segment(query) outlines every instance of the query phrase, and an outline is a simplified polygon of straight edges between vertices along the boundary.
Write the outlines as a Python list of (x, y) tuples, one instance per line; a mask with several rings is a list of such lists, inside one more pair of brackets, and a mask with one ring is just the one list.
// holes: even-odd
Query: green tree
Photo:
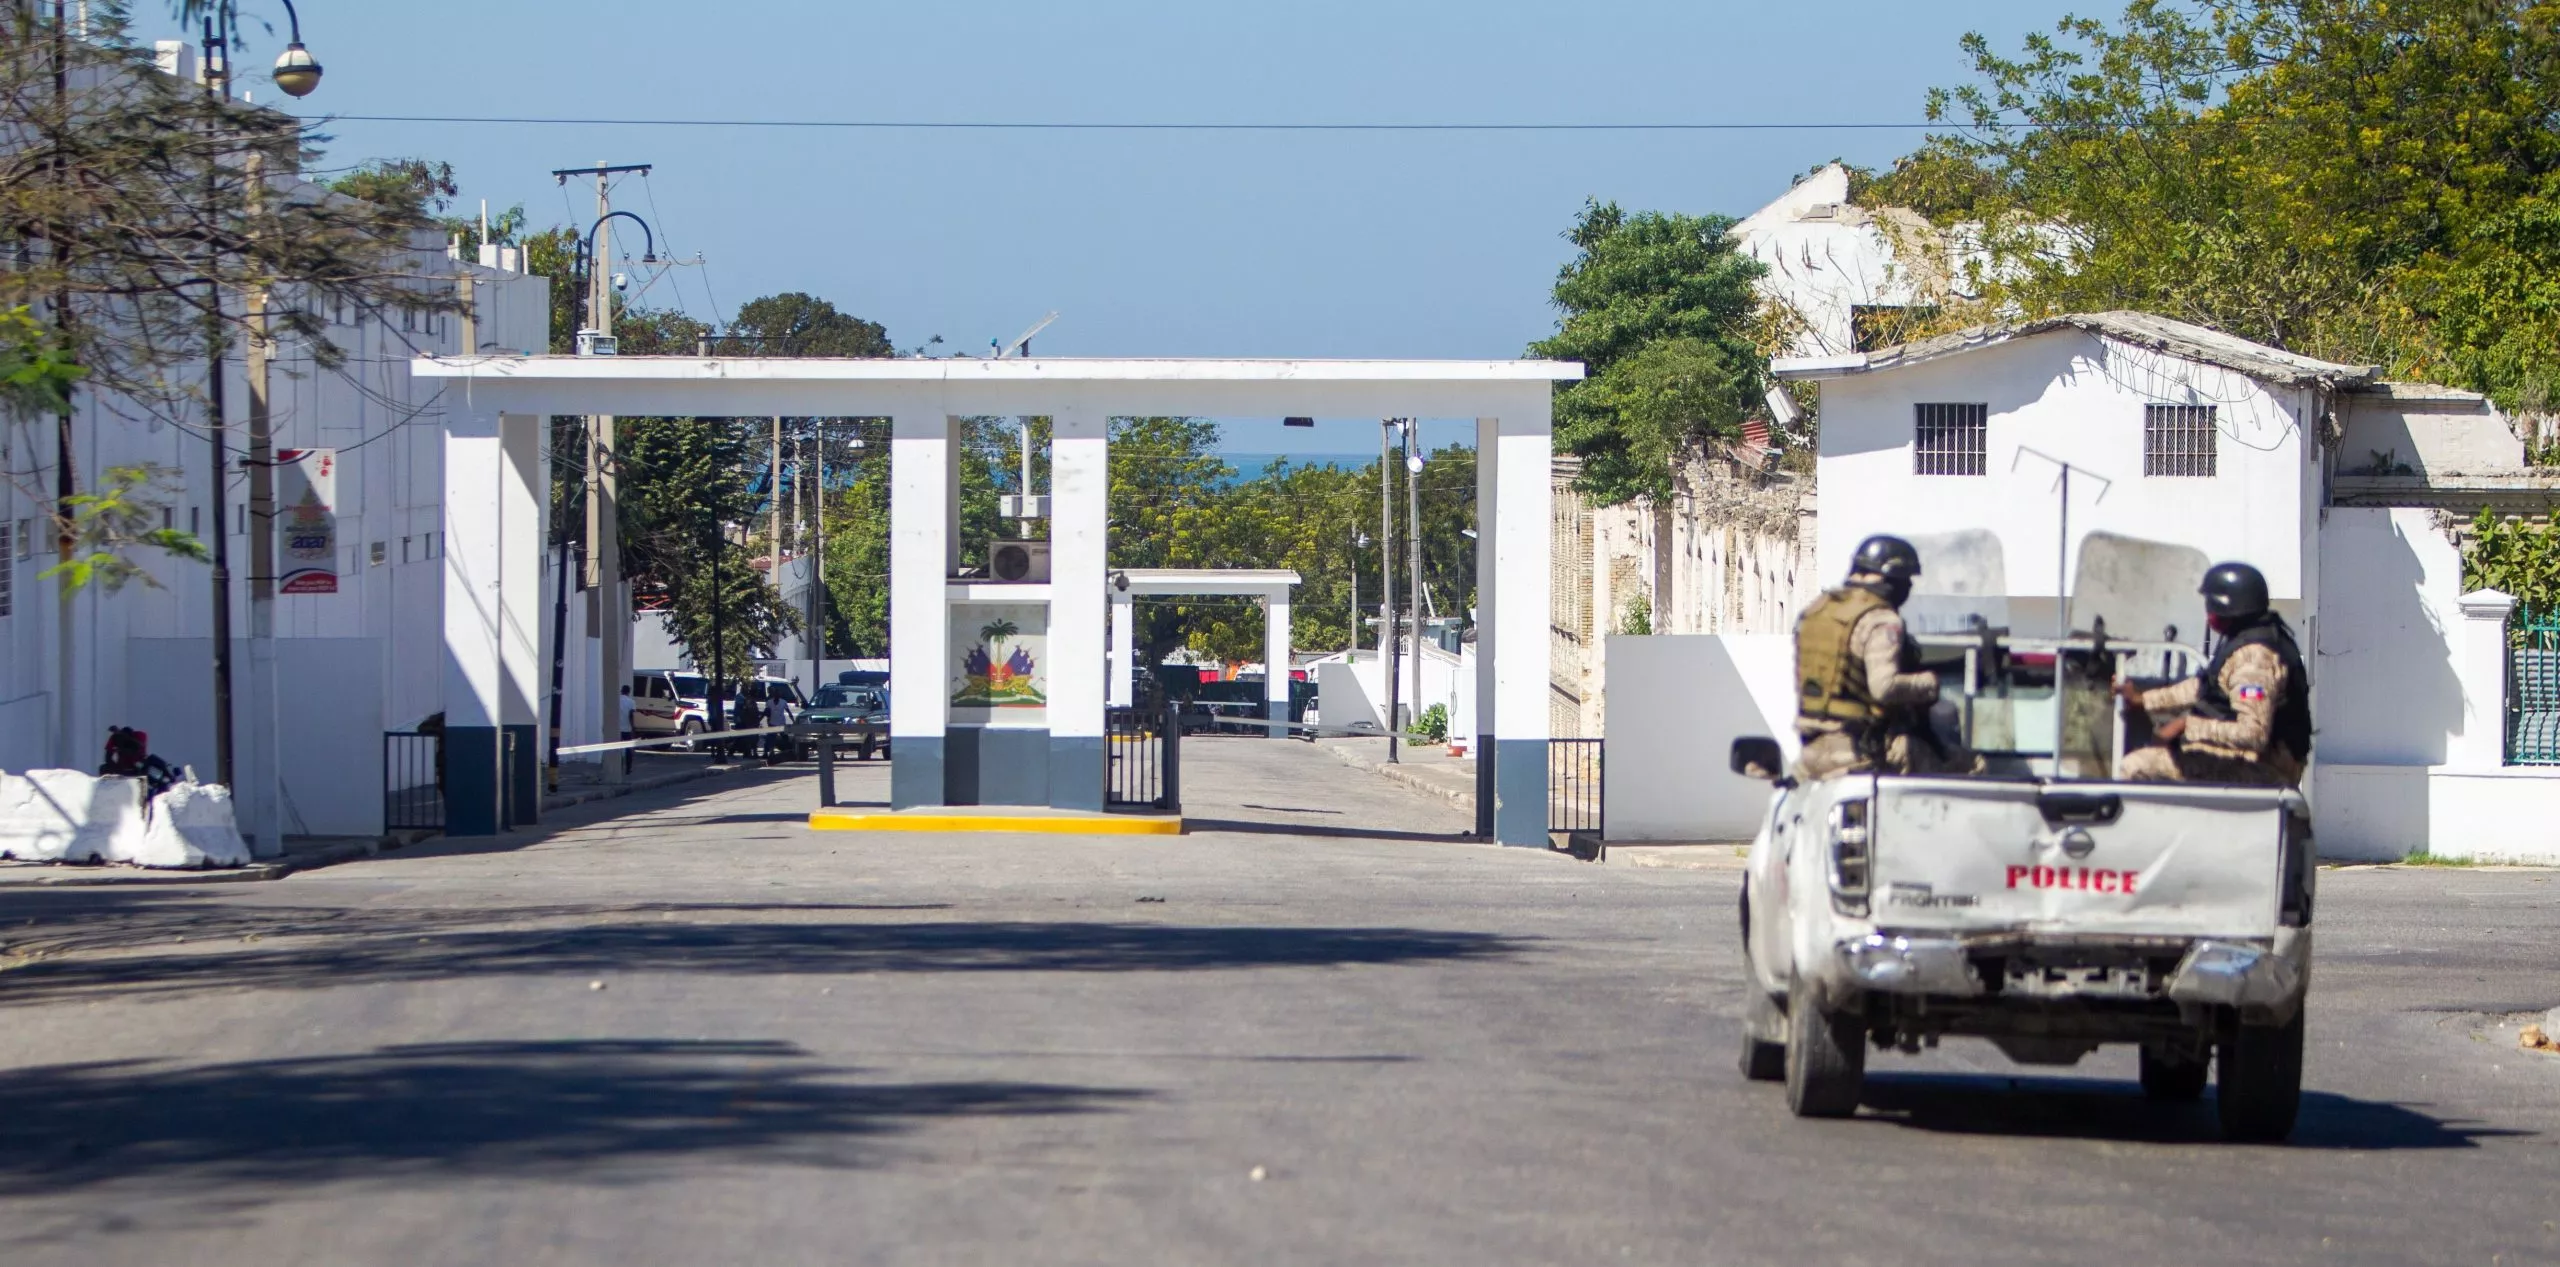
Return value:
[(2135, 0), (2116, 23), (2073, 17), (2006, 57), (1977, 34), (1964, 38), (1976, 81), (1931, 95), (1931, 116), (1955, 124), (1878, 180), (1883, 198), (1915, 207), (1981, 241), (1980, 304), (1945, 320), (2116, 308), (2148, 309), (2313, 355), (2382, 365), (2395, 374), (2451, 377), (2516, 405), (2533, 384), (2550, 382), (2560, 346), (2551, 293), (2554, 179), (2560, 165), (2560, 7), (2549, 0)]
[(733, 525), (741, 525), (756, 505), (747, 477), (755, 430), (751, 421), (683, 418), (626, 418), (618, 421), (617, 455), (623, 474), (620, 505), (625, 567), (636, 592), (665, 597), (674, 631), (701, 668), (719, 665), (734, 674), (802, 626), (800, 615), (783, 604)]
[(1736, 250), (1728, 218), (1624, 210), (1594, 201), (1565, 235), (1578, 251), (1556, 280), (1553, 301), (1562, 314), (1557, 333), (1530, 346), (1532, 355), (1583, 362), (1587, 379), (1558, 389), (1555, 407), (1558, 446), (1583, 457), (1582, 489), (1602, 504), (1670, 495), (1674, 456), (1687, 447), (1711, 439), (1735, 437), (1759, 394), (1761, 354), (1753, 339), (1760, 307), (1754, 284), (1765, 268)]
[[(157, 72), (154, 51), (130, 41), (120, 5), (87, 6), (88, 30), (78, 39), (54, 23), (55, 6), (17, 4), (0, 11), (0, 113), (9, 133), (0, 155), (0, 309), (40, 313), (56, 360), (82, 371), (57, 402), (54, 465), (74, 486), (28, 490), (51, 511), (56, 535), (96, 544), (123, 540), (96, 536), (104, 506), (127, 506), (147, 520), (161, 504), (148, 474), (118, 482), (97, 471), (80, 492), (69, 393), (84, 389), (112, 399), (117, 412), (192, 429), (205, 405), (202, 368), (210, 350), (239, 348), (252, 332), (241, 294), (261, 290), (285, 300), (269, 307), (264, 332), (306, 351), (322, 372), (344, 375), (346, 358), (320, 313), (342, 306), (371, 313), (397, 308), (449, 311), (459, 306), (410, 250), (411, 234), (428, 225), (414, 209), (360, 198), (313, 198), (289, 192), (288, 178), (318, 166), (317, 136), (288, 115), (243, 106)], [(61, 573), (66, 580), (107, 574), (94, 569)], [(163, 538), (144, 532), (132, 544), (158, 544)]]
[(433, 220), (447, 208), (458, 191), (450, 163), (421, 158), (372, 159), (332, 181), (328, 185), (334, 192), (403, 212), (421, 222)]
[(741, 306), (726, 335), (746, 346), (721, 349), (728, 354), (758, 356), (884, 358), (895, 354), (883, 325), (841, 312), (827, 301), (799, 292), (787, 292), (755, 299)]

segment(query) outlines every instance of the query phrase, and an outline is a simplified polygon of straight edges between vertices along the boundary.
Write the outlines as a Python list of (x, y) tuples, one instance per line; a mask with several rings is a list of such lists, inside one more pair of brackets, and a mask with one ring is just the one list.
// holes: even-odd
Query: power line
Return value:
[[(1838, 121), (1572, 122), (1273, 122), (862, 120), (704, 119), (430, 115), (345, 115), (330, 116), (329, 121), (537, 126), (588, 126), (952, 131), (1487, 133), (1723, 132), (1782, 131), (1919, 131), (1970, 126), (1955, 122)], [(2008, 126), (2039, 126), (2029, 122)]]

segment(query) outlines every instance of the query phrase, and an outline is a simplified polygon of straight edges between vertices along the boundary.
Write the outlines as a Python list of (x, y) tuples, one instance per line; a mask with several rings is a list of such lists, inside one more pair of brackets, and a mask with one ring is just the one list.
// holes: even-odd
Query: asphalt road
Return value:
[(2158, 1114), (2138, 1097), (2129, 1053), (2027, 1078), (1979, 1043), (1877, 1061), (1866, 1110), (1846, 1123), (1791, 1120), (1776, 1089), (1736, 1077), (1735, 870), (1641, 869), (1449, 842), (1461, 812), (1296, 744), (1237, 739), (1188, 751), (1189, 799), (1217, 827), (1179, 840), (812, 835), (806, 774), (759, 774), (586, 807), (544, 836), (422, 847), (261, 885), (0, 889), (0, 1263), (43, 1264), (689, 1263), (2516, 1263), (2560, 1261), (2560, 1059), (2519, 1051), (2507, 1020), (2560, 1003), (2560, 881), (2553, 872), (2363, 869), (2324, 872), (2305, 1116), (2290, 1147), (2221, 1144), (2209, 1104)]

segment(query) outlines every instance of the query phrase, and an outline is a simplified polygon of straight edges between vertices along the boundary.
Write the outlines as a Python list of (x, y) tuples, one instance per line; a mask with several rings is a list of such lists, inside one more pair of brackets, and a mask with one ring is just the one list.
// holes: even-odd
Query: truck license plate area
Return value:
[(2092, 965), (2063, 966), (2011, 959), (2005, 966), (2000, 993), (2006, 996), (2037, 998), (2051, 997), (2143, 999), (2157, 994), (2156, 976), (2146, 966)]

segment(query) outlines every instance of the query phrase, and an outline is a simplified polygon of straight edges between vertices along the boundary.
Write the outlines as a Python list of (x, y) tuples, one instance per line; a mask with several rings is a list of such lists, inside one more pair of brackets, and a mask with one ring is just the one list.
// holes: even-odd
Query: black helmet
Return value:
[(2213, 566), (2205, 575), (2198, 592), (2205, 598), (2208, 614), (2230, 620), (2243, 620), (2267, 613), (2270, 603), (2268, 586), (2262, 572), (2247, 563), (2227, 562)]
[(1863, 540), (1853, 556), (1851, 572), (1873, 574), (1889, 580), (1906, 581), (1922, 574), (1922, 567), (1918, 552), (1908, 541), (1891, 535), (1874, 535)]

